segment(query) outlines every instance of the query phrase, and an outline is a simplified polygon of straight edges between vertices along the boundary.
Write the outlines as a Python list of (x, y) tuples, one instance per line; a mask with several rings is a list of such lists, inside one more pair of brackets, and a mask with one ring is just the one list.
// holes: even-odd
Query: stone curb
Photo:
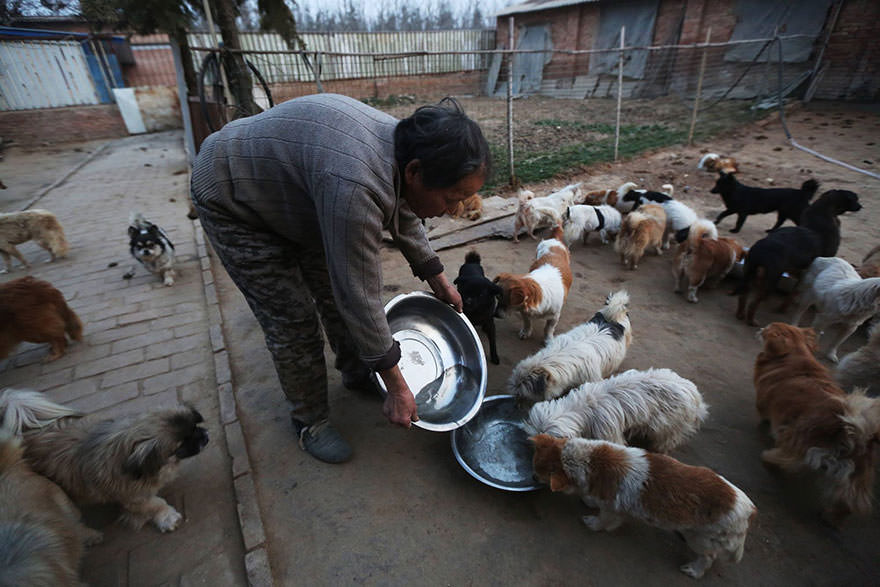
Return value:
[(74, 174), (104, 151), (113, 141), (108, 141), (100, 146), (88, 156), (74, 166), (58, 179), (50, 185), (42, 190), (20, 207), (19, 211), (23, 211), (29, 208), (50, 192), (61, 185)]
[(215, 369), (215, 387), (219, 399), (221, 424), (224, 428), (229, 455), (232, 460), (232, 471), (241, 533), (245, 549), (245, 567), (249, 585), (256, 587), (271, 586), (273, 582), (266, 545), (266, 539), (242, 426), (238, 418), (228, 353), (222, 328), (223, 322), (216, 290), (209, 249), (200, 222), (196, 219), (193, 223), (196, 244), (202, 270), (202, 280), (207, 309)]

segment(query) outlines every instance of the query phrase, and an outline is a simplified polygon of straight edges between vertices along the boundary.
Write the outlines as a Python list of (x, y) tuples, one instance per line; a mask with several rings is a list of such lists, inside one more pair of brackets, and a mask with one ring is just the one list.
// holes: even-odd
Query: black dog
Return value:
[(768, 232), (779, 228), (787, 218), (799, 226), (801, 217), (820, 185), (812, 178), (804, 182), (800, 189), (788, 188), (764, 188), (747, 186), (738, 182), (732, 174), (721, 173), (710, 193), (720, 194), (726, 207), (715, 220), (716, 225), (724, 218), (733, 214), (737, 215), (736, 227), (730, 231), (735, 234), (740, 231), (748, 215), (777, 212), (777, 222)]
[(474, 326), (481, 326), (488, 338), (490, 347), (490, 361), (496, 365), (500, 363), (496, 345), (496, 333), (494, 319), (499, 306), (502, 293), (502, 288), (486, 278), (482, 267), (480, 255), (475, 251), (470, 251), (465, 258), (465, 262), (460, 268), (458, 277), (453, 281), (463, 299), (463, 309), (465, 314)]
[[(840, 222), (838, 216), (848, 211), (856, 212), (862, 208), (856, 194), (845, 190), (831, 190), (823, 194), (803, 212), (800, 226), (780, 228), (757, 242), (748, 250), (742, 281), (733, 293), (740, 295), (736, 315), (738, 319), (745, 319), (749, 325), (756, 326), (755, 315), (759, 303), (777, 283), (784, 271), (798, 276), (818, 257), (832, 257), (836, 255), (840, 242)], [(757, 293), (746, 311), (746, 304), (749, 291), (753, 286)], [(790, 295), (783, 307), (783, 312), (791, 300)]]

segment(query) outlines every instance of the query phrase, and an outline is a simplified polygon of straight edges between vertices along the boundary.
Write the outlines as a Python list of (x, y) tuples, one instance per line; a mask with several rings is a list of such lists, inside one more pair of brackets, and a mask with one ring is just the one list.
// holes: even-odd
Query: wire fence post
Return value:
[[(512, 87), (514, 74), (513, 67), (514, 53), (507, 53), (508, 71), (507, 98), (507, 123), (509, 176), (510, 185), (515, 187), (517, 183), (514, 164), (513, 137), (513, 94)], [(513, 51), (514, 35), (514, 17), (510, 16), (508, 20), (508, 49)]]
[[(688, 137), (688, 145), (692, 145), (696, 121), (698, 113), (703, 80), (708, 51), (708, 47), (705, 46), (702, 54), (697, 87), (695, 95), (691, 121)], [(708, 45), (710, 41), (711, 31), (711, 26), (707, 30), (705, 44)]]
[(614, 160), (618, 161), (618, 152), (620, 132), (621, 109), (622, 101), (622, 91), (624, 58), (625, 36), (625, 26), (622, 25), (620, 35), (620, 48), (618, 68), (618, 86), (617, 107), (615, 133)]

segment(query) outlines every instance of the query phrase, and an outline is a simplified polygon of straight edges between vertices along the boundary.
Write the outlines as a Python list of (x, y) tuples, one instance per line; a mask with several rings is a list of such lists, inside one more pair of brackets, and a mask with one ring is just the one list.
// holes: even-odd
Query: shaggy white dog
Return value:
[(526, 228), (527, 234), (535, 240), (534, 230), (541, 227), (552, 226), (562, 223), (562, 216), (568, 206), (577, 203), (577, 199), (581, 193), (581, 182), (566, 186), (558, 191), (542, 197), (534, 197), (528, 198), (520, 197), (513, 232), (513, 241), (518, 242), (519, 233), (522, 228)]
[(825, 356), (834, 363), (838, 362), (837, 351), (840, 345), (854, 333), (861, 324), (880, 311), (880, 278), (862, 279), (850, 263), (838, 257), (818, 257), (811, 264), (798, 285), (799, 301), (791, 323), (797, 326), (805, 311), (812, 306), (816, 306), (816, 314), (812, 326), (820, 336), (836, 326), (836, 336), (830, 339)]
[(626, 307), (629, 300), (627, 292), (622, 290), (609, 295), (603, 308), (589, 321), (553, 338), (543, 349), (519, 362), (514, 368), (508, 381), (508, 392), (517, 398), (518, 403), (532, 403), (559, 397), (571, 389), (589, 381), (597, 381), (613, 373), (621, 364), (632, 341), (631, 327)]
[(622, 218), (620, 212), (614, 207), (607, 205), (594, 206), (590, 205), (574, 205), (568, 207), (563, 217), (564, 236), (566, 243), (569, 248), (574, 241), (581, 240), (586, 246), (590, 232), (599, 232), (602, 244), (607, 244), (609, 235), (615, 235), (619, 232)]
[(668, 453), (682, 444), (697, 432), (708, 413), (708, 408), (695, 384), (668, 369), (649, 369), (645, 371), (631, 370), (598, 382), (588, 382), (557, 399), (536, 403), (530, 410), (526, 426), (530, 435), (543, 433), (566, 438), (582, 437), (603, 440), (620, 444), (629, 444), (633, 441), (654, 452)]

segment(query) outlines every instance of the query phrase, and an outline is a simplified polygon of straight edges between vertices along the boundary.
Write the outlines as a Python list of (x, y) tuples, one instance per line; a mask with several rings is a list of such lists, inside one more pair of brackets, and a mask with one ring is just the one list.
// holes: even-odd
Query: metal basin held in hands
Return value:
[[(399, 342), (401, 349), (400, 369), (416, 400), (420, 420), (413, 425), (429, 430), (438, 431), (453, 430), (467, 423), (479, 410), (487, 385), (487, 368), (482, 346), (477, 333), (465, 316), (427, 292), (414, 292), (397, 296), (386, 304), (385, 310), (393, 338)], [(387, 391), (381, 377), (376, 376), (383, 391)]]

